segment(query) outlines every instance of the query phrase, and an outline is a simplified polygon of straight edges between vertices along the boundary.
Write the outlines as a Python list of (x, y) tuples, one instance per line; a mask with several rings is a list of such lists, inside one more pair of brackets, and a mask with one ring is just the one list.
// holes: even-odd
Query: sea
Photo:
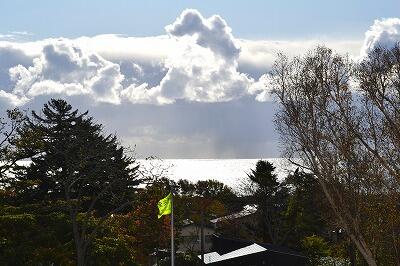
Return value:
[[(161, 177), (165, 177), (175, 181), (182, 179), (186, 179), (194, 183), (200, 180), (208, 180), (210, 179), (219, 181), (237, 191), (245, 184), (247, 176), (256, 165), (257, 161), (262, 160), (266, 160), (273, 164), (276, 168), (274, 173), (277, 174), (278, 180), (283, 180), (288, 174), (293, 172), (297, 167), (286, 159), (282, 158), (241, 159), (164, 159), (154, 158), (152, 159), (137, 159), (136, 162), (139, 166), (139, 170), (143, 176), (149, 177), (151, 176), (159, 178)], [(29, 164), (29, 161), (21, 161), (20, 164)]]
[(297, 167), (289, 162), (287, 159), (279, 158), (264, 158), (262, 159), (152, 159), (148, 160), (142, 159), (137, 160), (140, 166), (139, 168), (141, 172), (148, 175), (151, 174), (157, 177), (166, 177), (175, 181), (182, 179), (186, 179), (192, 182), (196, 182), (200, 180), (206, 180), (211, 179), (219, 181), (227, 185), (236, 190), (240, 188), (247, 176), (255, 166), (258, 160), (265, 160), (270, 162), (276, 167), (275, 172), (280, 180), (284, 179), (288, 174), (294, 171)]

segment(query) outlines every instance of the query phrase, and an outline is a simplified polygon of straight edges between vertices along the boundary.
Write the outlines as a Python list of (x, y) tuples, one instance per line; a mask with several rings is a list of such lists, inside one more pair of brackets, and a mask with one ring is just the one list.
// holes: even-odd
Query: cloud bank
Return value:
[[(21, 106), (41, 96), (62, 97), (82, 96), (96, 104), (106, 103), (119, 105), (124, 102), (134, 104), (170, 104), (180, 101), (214, 103), (231, 101), (250, 96), (259, 101), (269, 101), (265, 72), (269, 70), (277, 52), (281, 51), (291, 54), (305, 51), (315, 45), (318, 41), (254, 41), (238, 39), (233, 36), (232, 31), (224, 19), (217, 15), (205, 18), (197, 10), (187, 9), (171, 24), (165, 27), (166, 35), (151, 37), (129, 37), (118, 35), (100, 35), (91, 37), (48, 39), (32, 42), (0, 41), (0, 103)], [(333, 48), (356, 50), (360, 42), (352, 41), (333, 42)]]

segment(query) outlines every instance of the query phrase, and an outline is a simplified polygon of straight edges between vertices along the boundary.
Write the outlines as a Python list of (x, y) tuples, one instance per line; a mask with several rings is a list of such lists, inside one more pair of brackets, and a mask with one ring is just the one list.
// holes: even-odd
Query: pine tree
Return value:
[(274, 172), (275, 168), (270, 162), (259, 160), (256, 164), (255, 170), (252, 170), (248, 177), (250, 179), (250, 183), (247, 189), (251, 196), (251, 202), (257, 203), (259, 222), (263, 241), (267, 242), (271, 241), (274, 245), (282, 245), (287, 238), (289, 231), (287, 227), (285, 212), (287, 207), (288, 189), (282, 184), (278, 182), (277, 176)]
[(85, 265), (85, 258), (91, 243), (102, 224), (111, 214), (121, 211), (130, 204), (138, 184), (137, 169), (134, 158), (126, 155), (124, 148), (119, 145), (115, 135), (104, 135), (102, 125), (93, 122), (93, 118), (88, 116), (88, 112), (80, 113), (64, 100), (57, 100), (51, 99), (44, 107), (41, 114), (34, 112), (20, 132), (20, 137), (16, 140), (19, 156), (28, 158), (32, 161), (26, 169), (18, 174), (14, 185), (18, 194), (27, 202), (53, 202), (61, 200), (66, 202), (73, 229), (77, 260), (77, 265)]

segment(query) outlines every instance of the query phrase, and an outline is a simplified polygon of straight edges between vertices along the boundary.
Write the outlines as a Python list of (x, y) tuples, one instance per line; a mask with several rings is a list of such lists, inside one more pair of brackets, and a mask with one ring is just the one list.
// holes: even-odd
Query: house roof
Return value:
[[(249, 241), (238, 239), (222, 237), (218, 235), (214, 234), (213, 237), (213, 244), (215, 244), (215, 249), (221, 253), (226, 253), (226, 254), (239, 249), (243, 247), (246, 247), (252, 244), (256, 244), (264, 248), (270, 252), (278, 253), (292, 256), (301, 257), (305, 257), (302, 253), (298, 252), (286, 247), (281, 246), (277, 246), (269, 243), (255, 243), (251, 241)], [(218, 246), (223, 248), (218, 249)]]
[[(193, 226), (200, 227), (201, 225), (196, 223), (193, 221), (189, 219), (186, 219), (182, 221), (182, 227), (186, 227)], [(213, 225), (209, 224), (211, 223), (206, 223), (203, 225), (205, 228), (209, 228), (214, 229)]]
[[(235, 239), (231, 239), (220, 237), (216, 235), (213, 235), (213, 245), (217, 244), (213, 252), (204, 254), (204, 264), (211, 264), (215, 263), (221, 266), (220, 262), (224, 265), (230, 265), (235, 262), (246, 262), (258, 260), (262, 258), (267, 258), (278, 265), (306, 265), (308, 258), (300, 253), (284, 247), (280, 247), (265, 243), (257, 243)], [(197, 256), (201, 259), (201, 255)], [(217, 248), (219, 244), (220, 248)], [(214, 242), (216, 240), (219, 242)]]
[[(206, 264), (213, 263), (219, 261), (220, 261), (222, 256), (216, 252), (212, 252), (204, 254), (204, 263)], [(198, 256), (201, 260), (201, 255), (199, 255)]]
[[(204, 254), (204, 263), (207, 264), (213, 263), (221, 261), (235, 258), (252, 254), (266, 251), (267, 249), (259, 245), (254, 243), (254, 244), (241, 248), (225, 254), (221, 255), (216, 252), (212, 252), (210, 253)], [(201, 258), (201, 254), (197, 257)]]
[(210, 222), (214, 224), (222, 221), (231, 220), (240, 218), (253, 214), (257, 211), (257, 206), (255, 205), (248, 205), (244, 206), (242, 211), (228, 215), (210, 220)]

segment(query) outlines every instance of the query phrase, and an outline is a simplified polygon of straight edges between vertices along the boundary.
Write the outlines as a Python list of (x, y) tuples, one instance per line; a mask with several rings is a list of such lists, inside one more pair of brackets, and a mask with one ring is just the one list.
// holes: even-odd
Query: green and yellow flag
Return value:
[(157, 205), (157, 206), (159, 210), (158, 219), (165, 215), (171, 214), (172, 206), (172, 193), (169, 193), (166, 197), (160, 200), (159, 201)]

